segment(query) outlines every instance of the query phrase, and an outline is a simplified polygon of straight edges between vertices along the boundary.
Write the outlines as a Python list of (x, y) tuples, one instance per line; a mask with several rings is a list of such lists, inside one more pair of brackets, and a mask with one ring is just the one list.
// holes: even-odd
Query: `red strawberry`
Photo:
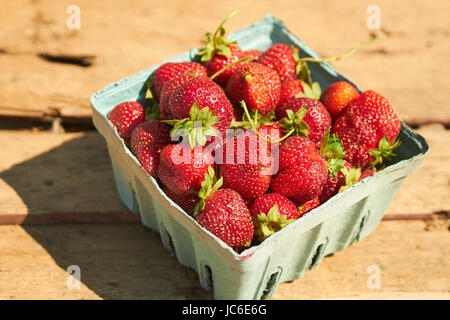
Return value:
[(318, 197), (303, 203), (298, 209), (299, 210), (299, 214), (300, 218), (302, 216), (313, 209), (317, 207), (321, 204), (321, 202)]
[(223, 148), (223, 163), (219, 165), (221, 175), (223, 179), (224, 187), (232, 189), (236, 191), (246, 200), (250, 200), (263, 194), (269, 188), (271, 177), (271, 168), (274, 161), (270, 154), (270, 150), (266, 142), (258, 137), (254, 131), (248, 130), (245, 133), (227, 140)]
[(169, 104), (169, 100), (172, 94), (178, 86), (190, 79), (193, 76), (186, 74), (170, 80), (165, 83), (160, 93), (160, 102), (159, 106), (160, 114), (160, 120), (166, 120), (173, 119), (173, 118), (170, 112)]
[(172, 192), (171, 190), (164, 186), (163, 191), (168, 197), (182, 208), (188, 214), (192, 212), (199, 200), (197, 194), (192, 193), (180, 194)]
[(328, 172), (328, 177), (319, 199), (320, 199), (320, 203), (324, 203), (330, 198), (340, 192), (345, 190), (358, 181), (361, 174), (361, 169), (357, 168), (353, 168), (349, 162), (342, 159), (347, 156), (344, 151), (344, 147), (342, 142), (336, 134), (330, 135), (330, 129), (326, 133), (319, 151), (322, 157), (326, 161)]
[(304, 137), (298, 136), (291, 136), (282, 142), (279, 149), (279, 172), (272, 178), (270, 187), (273, 192), (281, 194), (289, 198), (296, 203), (303, 203), (319, 196), (327, 178), (327, 166), (325, 162), (321, 157), (314, 143), (310, 140)]
[(276, 193), (268, 193), (254, 199), (249, 208), (255, 228), (255, 235), (258, 237), (259, 241), (262, 241), (274, 233), (280, 230), (290, 223), (299, 218), (299, 213), (298, 209), (293, 202), (292, 202), (284, 196)]
[(162, 65), (152, 74), (150, 82), (151, 86), (152, 93), (155, 99), (159, 102), (161, 91), (165, 83), (172, 79), (176, 78), (182, 75), (186, 75), (188, 73), (198, 75), (207, 76), (207, 72), (205, 68), (201, 64), (194, 62), (169, 62)]
[(204, 180), (204, 174), (208, 171), (208, 167), (213, 164), (214, 160), (211, 154), (202, 147), (200, 146), (195, 146), (192, 150), (189, 145), (183, 144), (170, 144), (163, 148), (160, 155), (160, 161), (157, 172), (158, 177), (165, 186), (173, 192), (179, 194), (187, 194), (192, 191), (196, 192), (200, 190), (202, 181)]
[(361, 175), (359, 181), (360, 181), (368, 177), (372, 176), (376, 173), (376, 169), (374, 168), (367, 168), (363, 170), (362, 169)]
[(222, 88), (209, 78), (204, 76), (199, 76), (191, 78), (178, 86), (172, 94), (169, 100), (169, 111), (173, 118), (174, 119), (182, 119), (189, 118), (191, 109), (195, 101), (200, 110), (203, 108), (208, 107), (210, 111), (214, 111), (213, 115), (220, 118), (213, 126), (223, 133), (229, 128), (233, 117), (233, 108), (225, 93)]
[(170, 135), (170, 131), (167, 125), (164, 124), (157, 120), (151, 120), (140, 123), (132, 132), (130, 143), (130, 147), (132, 152), (136, 157), (145, 171), (152, 176), (156, 176), (160, 153), (163, 147), (171, 142)]
[(114, 109), (110, 111), (107, 117), (112, 123), (117, 130), (120, 137), (124, 139), (127, 143), (130, 140), (132, 131), (137, 125), (145, 120), (145, 114), (144, 110), (142, 106), (139, 102), (131, 101), (129, 102), (124, 102), (117, 105)]
[(249, 49), (251, 50), (246, 50), (242, 52), (242, 58), (247, 57), (253, 57), (253, 62), (257, 62), (262, 55), (263, 55), (263, 51), (255, 49)]
[(227, 83), (227, 92), (232, 104), (239, 105), (243, 99), (249, 109), (256, 111), (261, 115), (265, 115), (270, 112), (274, 111), (280, 97), (281, 84), (278, 74), (270, 68), (258, 63), (249, 62), (239, 66), (229, 79)]
[[(211, 60), (207, 61), (205, 65), (207, 72), (210, 77), (227, 66), (237, 61), (243, 57), (241, 48), (237, 44), (228, 45), (230, 52), (229, 56), (219, 54), (215, 53), (211, 59)], [(216, 77), (214, 79), (215, 82), (223, 86), (225, 85), (230, 77), (239, 65), (239, 63), (232, 66), (221, 73)]]
[(399, 145), (399, 141), (394, 142), (399, 133), (401, 124), (399, 119), (386, 99), (382, 95), (370, 90), (365, 92), (350, 102), (336, 121), (332, 129), (332, 133), (336, 133), (343, 143), (347, 156), (346, 160), (350, 162), (354, 167), (359, 167), (363, 168), (369, 165), (374, 166), (382, 164), (384, 160), (396, 155), (392, 151)]
[(277, 107), (277, 111), (280, 108), (290, 100), (294, 98), (297, 94), (305, 92), (304, 91), (304, 86), (308, 86), (308, 85), (305, 81), (298, 79), (293, 79), (295, 80), (291, 80), (283, 82), (281, 86), (281, 93), (279, 102)]
[(339, 192), (341, 188), (342, 187), (346, 185), (346, 179), (344, 175), (343, 171), (351, 169), (351, 165), (349, 162), (345, 162), (345, 164), (341, 170), (334, 176), (328, 176), (328, 177), (325, 184), (321, 194), (320, 195), (319, 199), (321, 203), (324, 203)]
[(296, 58), (298, 55), (292, 47), (288, 45), (281, 43), (277, 43), (268, 48), (257, 62), (271, 68), (277, 72), (280, 78), (281, 82), (292, 80), (296, 78), (296, 74), (298, 58)]
[(327, 109), (331, 116), (333, 120), (336, 119), (349, 102), (360, 95), (358, 91), (354, 86), (349, 83), (345, 81), (340, 81), (332, 84), (327, 87), (322, 96), (321, 100), (324, 105)]
[(278, 119), (281, 119), (280, 124), (286, 132), (291, 131), (296, 135), (304, 135), (311, 139), (317, 146), (320, 146), (327, 130), (328, 130), (331, 125), (331, 118), (325, 107), (318, 100), (310, 98), (294, 98), (283, 105), (276, 110)]
[(273, 124), (263, 125), (258, 126), (258, 132), (260, 136), (264, 139), (269, 142), (276, 141), (276, 143), (272, 144), (273, 143), (269, 143), (269, 148), (272, 149), (272, 147), (277, 145), (279, 140), (283, 137), (282, 131), (283, 131), (280, 125), (276, 123)]
[(226, 243), (228, 245), (232, 247), (249, 247), (254, 234), (254, 228), (248, 208), (241, 196), (235, 191), (231, 189), (220, 189), (222, 182), (222, 178), (215, 182), (214, 171), (211, 166), (202, 183), (202, 188), (199, 193), (200, 201), (194, 211), (195, 220), (203, 227)]

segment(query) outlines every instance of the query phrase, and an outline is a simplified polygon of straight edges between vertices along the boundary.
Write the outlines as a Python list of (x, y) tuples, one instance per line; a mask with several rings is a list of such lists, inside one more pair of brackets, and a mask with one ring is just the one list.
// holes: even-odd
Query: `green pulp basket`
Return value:
[[(238, 254), (218, 238), (198, 225), (196, 221), (163, 193), (156, 180), (145, 173), (106, 117), (108, 112), (121, 101), (142, 100), (145, 94), (145, 81), (160, 65), (156, 65), (113, 84), (91, 96), (94, 124), (106, 141), (111, 159), (118, 192), (123, 202), (131, 211), (140, 216), (142, 223), (147, 227), (160, 233), (164, 246), (175, 255), (180, 263), (194, 269), (198, 273), (202, 288), (213, 290), (215, 299), (261, 299), (271, 296), (279, 283), (302, 277), (307, 270), (317, 267), (324, 256), (346, 248), (353, 242), (361, 240), (373, 231), (381, 220), (386, 209), (407, 176), (420, 168), (429, 149), (427, 142), (403, 123), (400, 132), (401, 146), (397, 149), (398, 157), (383, 170), (351, 187), (270, 237), (260, 244)], [(286, 29), (283, 23), (269, 14), (260, 21), (229, 35), (244, 49), (256, 48), (263, 51), (273, 44), (280, 42), (299, 47), (301, 56), (318, 57), (313, 51)], [(338, 73), (328, 63), (310, 64), (313, 79), (324, 88), (331, 83), (342, 80), (350, 81)], [(198, 48), (166, 60), (174, 62), (194, 60)]]

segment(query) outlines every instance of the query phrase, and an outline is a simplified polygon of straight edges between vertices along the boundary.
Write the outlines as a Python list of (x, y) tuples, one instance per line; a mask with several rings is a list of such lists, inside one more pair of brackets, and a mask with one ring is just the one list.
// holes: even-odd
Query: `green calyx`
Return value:
[(205, 208), (205, 202), (207, 198), (222, 187), (223, 183), (223, 178), (217, 179), (214, 168), (212, 166), (208, 166), (208, 171), (205, 175), (205, 179), (201, 184), (201, 188), (198, 193), (199, 201), (196, 206), (193, 210), (193, 215), (194, 217), (197, 213)]
[(302, 82), (303, 92), (301, 92), (295, 95), (295, 98), (299, 98), (303, 97), (310, 98), (318, 100), (320, 100), (322, 92), (320, 85), (318, 82), (313, 82), (310, 87), (307, 83)]
[(210, 61), (214, 54), (222, 55), (228, 58), (231, 56), (231, 51), (229, 47), (230, 44), (234, 44), (237, 42), (228, 39), (224, 36), (226, 32), (223, 26), (230, 18), (236, 14), (240, 10), (235, 10), (224, 19), (216, 30), (213, 36), (209, 32), (205, 34), (205, 43), (206, 41), (205, 47), (197, 52), (196, 55), (201, 56), (201, 61)]
[(163, 120), (161, 121), (174, 127), (170, 131), (171, 137), (179, 136), (188, 138), (189, 143), (192, 150), (197, 145), (204, 146), (207, 141), (206, 136), (218, 136), (218, 131), (212, 126), (219, 121), (219, 117), (214, 115), (214, 111), (210, 111), (208, 107), (200, 109), (195, 100), (189, 112), (189, 118), (178, 120)]
[(307, 108), (303, 107), (294, 113), (291, 109), (286, 110), (287, 116), (281, 119), (279, 123), (283, 130), (288, 132), (288, 136), (292, 135), (299, 136), (308, 137), (309, 131), (309, 127), (307, 123), (303, 119), (307, 112)]
[(397, 139), (392, 143), (391, 144), (386, 136), (380, 140), (378, 144), (378, 148), (369, 151), (369, 155), (374, 159), (369, 165), (369, 167), (378, 167), (382, 166), (385, 160), (389, 160), (394, 157), (398, 155), (397, 154), (393, 152), (401, 143), (402, 142), (398, 139)]
[(266, 214), (262, 212), (258, 215), (252, 218), (255, 228), (255, 236), (257, 236), (258, 240), (262, 241), (283, 228), (294, 221), (296, 219), (287, 219), (287, 215), (281, 215), (277, 203), (269, 210), (270, 211)]
[(241, 105), (244, 111), (244, 113), (242, 117), (242, 121), (233, 120), (230, 127), (232, 128), (236, 128), (251, 129), (257, 134), (259, 138), (269, 143), (278, 143), (290, 136), (292, 132), (288, 133), (283, 137), (277, 140), (273, 141), (269, 140), (265, 137), (261, 135), (258, 129), (261, 125), (270, 125), (278, 122), (272, 120), (276, 117), (273, 111), (263, 116), (260, 115), (257, 110), (248, 110), (245, 101), (241, 100)]
[(151, 120), (159, 120), (160, 118), (160, 112), (159, 105), (155, 100), (151, 100), (151, 105), (146, 108), (145, 111), (145, 119), (146, 121)]
[(332, 177), (336, 177), (337, 174), (345, 164), (346, 160), (343, 160), (347, 155), (344, 150), (344, 147), (342, 142), (336, 134), (330, 135), (330, 127), (326, 132), (322, 141), (321, 146), (319, 151), (322, 157), (325, 161), (327, 165), (328, 172), (328, 176)]
[(341, 186), (338, 192), (342, 192), (347, 189), (354, 184), (358, 182), (361, 176), (361, 168), (356, 168), (352, 167), (348, 169), (347, 168), (343, 168), (340, 170), (344, 176), (345, 180), (345, 185)]
[(147, 79), (146, 83), (146, 87), (147, 87), (145, 98), (148, 99), (153, 99), (154, 97), (152, 92), (150, 88), (152, 87), (153, 83), (153, 74)]
[(275, 117), (275, 113), (271, 112), (263, 116), (259, 114), (257, 110), (248, 110), (245, 101), (241, 101), (241, 105), (244, 110), (244, 114), (242, 116), (242, 120), (240, 121), (233, 120), (230, 127), (234, 129), (239, 128), (247, 129), (251, 129), (257, 132), (258, 128), (262, 125), (271, 125), (277, 123), (274, 121)]

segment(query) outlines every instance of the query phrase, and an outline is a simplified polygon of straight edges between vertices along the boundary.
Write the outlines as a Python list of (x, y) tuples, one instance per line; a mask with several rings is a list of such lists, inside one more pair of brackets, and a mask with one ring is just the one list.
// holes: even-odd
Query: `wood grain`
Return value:
[[(212, 294), (202, 289), (195, 271), (182, 266), (163, 247), (158, 235), (138, 225), (72, 225), (0, 226), (0, 299), (212, 299)], [(317, 269), (309, 271), (304, 277), (293, 282), (280, 284), (271, 299), (449, 299), (450, 239), (448, 235), (448, 225), (442, 224), (429, 229), (424, 221), (398, 222), (381, 222), (377, 229), (363, 241), (353, 244), (346, 250), (324, 259)], [(70, 265), (78, 265), (81, 270), (81, 289), (69, 290), (66, 284), (69, 274), (65, 272)], [(373, 264), (380, 269), (380, 289), (369, 289), (366, 284), (370, 276), (366, 269)]]
[[(326, 1), (262, 0), (257, 4), (233, 0), (206, 5), (204, 0), (162, 2), (142, 0), (109, 3), (80, 0), (76, 2), (81, 11), (81, 29), (68, 29), (66, 23), (69, 16), (66, 11), (72, 1), (35, 0), (31, 3), (27, 0), (3, 3), (0, 15), (0, 67), (1, 73), (0, 114), (26, 114), (27, 108), (33, 116), (36, 109), (47, 115), (57, 109), (61, 116), (82, 118), (90, 115), (89, 96), (109, 84), (146, 68), (174, 55), (202, 45), (205, 32), (212, 32), (226, 15), (236, 9), (241, 11), (227, 23), (227, 30), (231, 32), (258, 20), (270, 12), (284, 21), (288, 28), (321, 56), (327, 57), (340, 55), (368, 39), (373, 31), (367, 29), (367, 7), (372, 3), (354, 0), (346, 1), (346, 5)], [(449, 1), (413, 1), (408, 3), (379, 0), (376, 5), (380, 8), (384, 39), (347, 59), (333, 64), (338, 70), (365, 89), (373, 89), (386, 96), (400, 116), (407, 122), (422, 123), (438, 120), (442, 123), (450, 123), (450, 110), (448, 106), (448, 76), (450, 72), (449, 39), (450, 22), (446, 14), (450, 8)], [(41, 51), (52, 55), (97, 56), (90, 68), (51, 62), (41, 59), (38, 55)]]

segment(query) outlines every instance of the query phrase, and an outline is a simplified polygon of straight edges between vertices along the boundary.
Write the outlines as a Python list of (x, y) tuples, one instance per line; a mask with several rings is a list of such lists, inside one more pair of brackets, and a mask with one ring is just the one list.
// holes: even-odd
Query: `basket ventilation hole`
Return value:
[(136, 192), (133, 187), (131, 183), (129, 185), (131, 191), (132, 199), (132, 210), (134, 214), (140, 215), (139, 204), (136, 197)]
[(271, 296), (273, 293), (276, 287), (279, 277), (281, 271), (279, 269), (277, 272), (273, 273), (270, 277), (268, 281), (265, 289), (262, 294), (261, 299), (265, 299)]
[(364, 228), (367, 223), (370, 213), (370, 211), (368, 211), (368, 213), (362, 218), (359, 226), (356, 232), (352, 238), (351, 243), (355, 242), (360, 241), (361, 237), (361, 234)]
[(166, 248), (171, 254), (175, 253), (175, 250), (172, 238), (165, 227), (164, 224), (160, 224), (160, 228), (161, 236), (163, 243)]
[(312, 259), (310, 264), (309, 269), (313, 269), (317, 267), (321, 260), (322, 255), (323, 255), (325, 244), (323, 243), (318, 246), (314, 255)]
[(210, 267), (211, 266), (205, 265), (204, 268), (204, 282), (208, 290), (213, 290), (214, 285), (213, 282), (212, 271)]

